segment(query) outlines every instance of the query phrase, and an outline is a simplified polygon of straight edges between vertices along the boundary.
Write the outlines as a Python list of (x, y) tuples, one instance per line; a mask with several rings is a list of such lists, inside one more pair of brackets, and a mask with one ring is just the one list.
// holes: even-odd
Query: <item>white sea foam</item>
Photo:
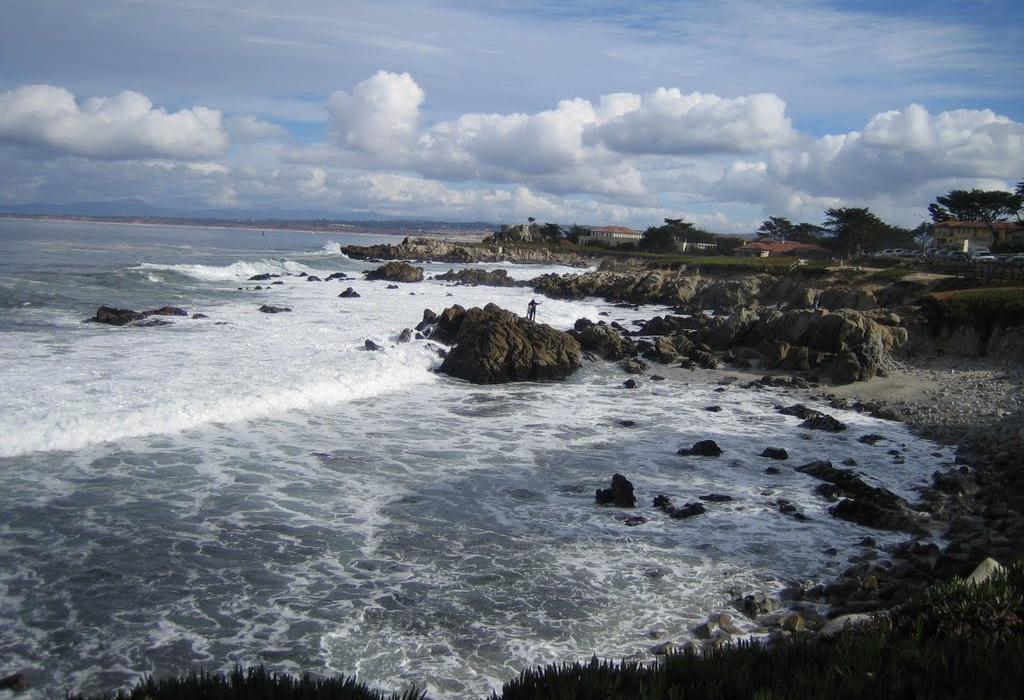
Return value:
[(173, 264), (143, 263), (131, 269), (142, 270), (154, 270), (175, 272), (198, 280), (210, 282), (231, 281), (244, 281), (255, 275), (266, 274), (296, 274), (300, 272), (312, 273), (313, 269), (292, 260), (265, 259), (256, 261), (238, 261), (228, 265), (218, 266), (199, 264)]

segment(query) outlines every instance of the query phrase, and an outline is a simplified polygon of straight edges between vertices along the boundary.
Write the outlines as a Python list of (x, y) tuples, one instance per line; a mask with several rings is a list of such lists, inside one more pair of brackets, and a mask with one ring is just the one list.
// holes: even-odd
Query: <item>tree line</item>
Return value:
[[(795, 222), (780, 216), (771, 216), (762, 222), (756, 232), (760, 237), (775, 241), (791, 241), (821, 246), (835, 255), (856, 257), (865, 252), (885, 248), (912, 248), (929, 245), (934, 224), (949, 220), (985, 223), (995, 237), (995, 224), (1012, 221), (1024, 224), (1024, 179), (1013, 192), (998, 190), (953, 190), (936, 198), (927, 208), (931, 221), (924, 221), (912, 229), (889, 224), (865, 207), (828, 208), (823, 223)], [(745, 242), (740, 237), (713, 233), (699, 228), (696, 224), (679, 219), (666, 218), (662, 225), (648, 227), (639, 242), (619, 245), (620, 250), (642, 250), (652, 252), (676, 252), (680, 242), (717, 244), (717, 253), (730, 253)], [(576, 243), (591, 230), (576, 223), (566, 229), (557, 224), (547, 223), (540, 228), (545, 239), (556, 242), (565, 239)], [(1013, 247), (1006, 247), (1004, 252), (1011, 252)]]

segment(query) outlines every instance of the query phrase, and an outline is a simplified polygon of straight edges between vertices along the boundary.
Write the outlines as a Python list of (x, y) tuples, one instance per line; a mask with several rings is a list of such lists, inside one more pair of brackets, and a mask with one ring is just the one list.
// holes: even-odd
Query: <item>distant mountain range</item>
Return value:
[(109, 220), (157, 220), (164, 223), (210, 223), (273, 227), (308, 225), (312, 228), (355, 226), (372, 229), (445, 230), (488, 231), (497, 229), (498, 225), (492, 222), (451, 222), (433, 219), (412, 219), (374, 215), (358, 215), (305, 209), (299, 210), (251, 210), (221, 209), (187, 210), (156, 206), (137, 198), (100, 202), (50, 203), (0, 204), (0, 215), (66, 218), (91, 218)]

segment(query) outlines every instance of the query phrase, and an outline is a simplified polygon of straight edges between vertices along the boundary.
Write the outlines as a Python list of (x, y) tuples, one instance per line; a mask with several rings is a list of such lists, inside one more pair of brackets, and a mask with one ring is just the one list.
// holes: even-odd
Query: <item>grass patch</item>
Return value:
[[(1018, 698), (1024, 685), (1024, 665), (1019, 661), (1024, 653), (1024, 564), (1017, 563), (978, 587), (958, 580), (931, 588), (886, 616), (827, 638), (803, 636), (767, 647), (752, 643), (726, 647), (701, 657), (689, 652), (675, 655), (658, 665), (593, 660), (588, 663), (552, 665), (525, 671), (489, 700), (689, 700), (837, 698), (884, 700), (898, 698)], [(270, 673), (261, 668), (227, 674), (194, 674), (177, 679), (147, 680), (117, 698), (136, 700), (202, 699), (317, 700), (421, 700), (425, 695), (413, 689), (402, 695), (384, 695), (345, 677), (323, 680)]]

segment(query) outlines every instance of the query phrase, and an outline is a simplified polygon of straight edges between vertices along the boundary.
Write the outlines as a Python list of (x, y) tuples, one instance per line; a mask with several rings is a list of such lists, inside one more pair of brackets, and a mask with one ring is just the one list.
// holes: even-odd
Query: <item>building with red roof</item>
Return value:
[(782, 256), (803, 257), (807, 258), (814, 257), (826, 257), (830, 255), (830, 250), (817, 245), (790, 241), (777, 241), (760, 239), (748, 243), (735, 249), (733, 255), (745, 257), (759, 257)]

